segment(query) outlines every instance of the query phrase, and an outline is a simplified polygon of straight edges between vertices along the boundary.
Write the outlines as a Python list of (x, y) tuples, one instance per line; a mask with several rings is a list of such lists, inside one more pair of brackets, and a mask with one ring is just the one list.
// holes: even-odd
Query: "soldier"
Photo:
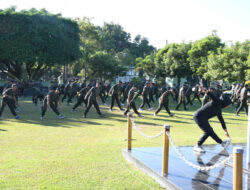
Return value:
[(176, 109), (177, 111), (182, 103), (184, 107), (184, 110), (187, 110), (186, 105), (185, 99), (185, 95), (187, 88), (186, 84), (183, 84), (182, 88), (180, 88), (179, 93), (179, 102), (176, 108), (175, 107), (175, 111)]
[(240, 105), (237, 110), (236, 115), (237, 117), (239, 114), (239, 113), (243, 108), (243, 107), (245, 108), (246, 116), (248, 115), (248, 111), (247, 100), (247, 96), (248, 86), (246, 83), (243, 89), (242, 88), (240, 95), (240, 100), (239, 98), (240, 102)]
[(159, 86), (157, 82), (155, 83), (154, 84), (154, 91), (155, 99), (157, 100), (159, 97), (159, 92), (158, 94), (159, 88)]
[(106, 95), (105, 100), (107, 100), (109, 96), (109, 92), (111, 88), (111, 85), (109, 81), (105, 86)]
[(243, 89), (243, 85), (241, 84), (239, 84), (238, 89), (237, 87), (235, 98), (236, 96), (235, 100), (237, 103), (236, 108), (235, 106), (235, 111), (237, 111), (237, 110), (240, 105), (240, 100), (241, 90)]
[(143, 101), (139, 109), (139, 111), (142, 111), (145, 104), (147, 104), (149, 108), (148, 110), (152, 110), (153, 109), (150, 105), (148, 98), (149, 89), (150, 83), (148, 82), (147, 81), (143, 89), (142, 94), (142, 100), (143, 98), (142, 102)]
[(154, 91), (154, 85), (151, 81), (150, 83), (149, 90), (149, 103), (152, 101), (154, 104), (154, 97), (153, 99)]
[(190, 85), (188, 85), (187, 88), (185, 95), (185, 96), (187, 100), (186, 107), (189, 103), (192, 107), (193, 105), (193, 104), (190, 97), (191, 97), (192, 91), (192, 86)]
[(68, 106), (71, 101), (72, 103), (72, 98), (76, 95), (79, 90), (79, 88), (78, 79), (75, 79), (71, 85), (70, 94), (70, 95), (67, 101), (67, 104)]
[(85, 96), (85, 100), (87, 100), (87, 107), (84, 113), (84, 116), (82, 117), (86, 118), (88, 112), (93, 104), (96, 109), (96, 110), (100, 117), (104, 117), (104, 116), (100, 111), (98, 103), (100, 91), (100, 84), (98, 81), (96, 84), (96, 87), (92, 87), (87, 93)]
[(163, 106), (164, 106), (170, 117), (171, 116), (172, 118), (173, 114), (170, 111), (168, 106), (169, 104), (169, 95), (174, 93), (174, 90), (169, 87), (167, 91), (163, 92), (159, 99), (159, 105), (155, 113), (154, 112), (154, 116), (158, 116), (157, 115), (161, 110)]
[(103, 82), (101, 80), (100, 85), (100, 97), (103, 104), (107, 106), (106, 101), (105, 87)]
[(178, 101), (179, 92), (178, 94), (179, 91), (179, 87), (175, 85), (177, 84), (173, 84), (172, 89), (174, 90), (174, 94), (175, 95), (171, 94), (173, 99), (173, 101), (177, 103)]
[(201, 104), (201, 101), (199, 96), (199, 92), (200, 86), (199, 84), (196, 84), (194, 88), (194, 95), (192, 101), (193, 103), (196, 97)]
[(138, 91), (136, 95), (135, 96), (136, 89), (137, 89), (135, 85), (134, 84), (130, 90), (129, 90), (128, 94), (127, 105), (127, 109), (124, 113), (124, 117), (126, 117), (128, 112), (129, 112), (131, 108), (135, 111), (134, 112), (139, 116), (137, 117), (143, 117), (137, 110), (135, 102), (135, 99), (139, 96), (139, 92)]
[(36, 107), (37, 105), (38, 100), (39, 98), (41, 102), (44, 98), (44, 96), (41, 89), (40, 88), (35, 86), (34, 88), (33, 86), (33, 91), (34, 95), (33, 93), (34, 98), (33, 101), (35, 105)]
[(235, 94), (235, 93), (237, 86), (235, 83), (232, 85), (232, 95), (231, 96), (232, 104), (233, 106), (233, 102)]
[(76, 103), (73, 107), (71, 111), (71, 112), (75, 112), (75, 110), (78, 106), (82, 104), (83, 101), (85, 103), (85, 107), (87, 107), (87, 100), (86, 102), (85, 97), (87, 93), (91, 87), (91, 84), (88, 84), (86, 87), (81, 89), (77, 94), (78, 98)]
[(111, 100), (111, 104), (110, 111), (112, 111), (114, 105), (115, 99), (116, 101), (116, 102), (121, 111), (125, 111), (124, 110), (121, 106), (120, 102), (121, 88), (122, 82), (120, 81), (119, 80), (118, 84), (113, 85), (111, 89), (110, 88), (109, 96), (110, 94), (112, 98)]
[(70, 95), (71, 85), (71, 81), (70, 79), (66, 85), (65, 84), (64, 91), (64, 95), (62, 99), (62, 103), (64, 100), (64, 98), (65, 100), (67, 96), (69, 100)]
[(124, 104), (128, 97), (128, 94), (131, 88), (132, 88), (132, 84), (129, 82), (125, 88), (123, 96), (123, 100), (122, 103)]
[(15, 117), (15, 119), (20, 119), (20, 118), (16, 113), (15, 108), (15, 104), (18, 104), (16, 98), (15, 94), (16, 94), (17, 89), (17, 85), (16, 84), (12, 84), (11, 88), (5, 89), (5, 91), (3, 93), (3, 97), (1, 106), (0, 111), (0, 118), (1, 120), (1, 116), (4, 109), (6, 105), (7, 104), (11, 112)]
[(197, 143), (197, 145), (195, 145), (193, 150), (200, 153), (204, 153), (205, 151), (202, 147), (202, 145), (209, 136), (218, 143), (225, 149), (226, 149), (230, 142), (230, 140), (228, 140), (222, 141), (216, 134), (213, 130), (208, 121), (210, 119), (216, 116), (217, 116), (224, 130), (227, 137), (229, 138), (229, 135), (227, 130), (226, 125), (222, 116), (222, 112), (221, 109), (226, 107), (231, 104), (231, 99), (226, 96), (222, 96), (219, 98), (213, 93), (210, 92), (202, 88), (201, 87), (202, 92), (204, 90), (207, 95), (211, 98), (211, 101), (204, 106), (198, 109), (194, 114), (194, 119), (197, 124), (204, 133)]
[(64, 117), (65, 116), (61, 115), (57, 109), (57, 107), (55, 103), (55, 102), (59, 102), (60, 106), (61, 104), (61, 102), (59, 100), (60, 89), (58, 88), (54, 91), (52, 90), (48, 92), (48, 93), (45, 97), (43, 102), (43, 106), (41, 108), (42, 113), (41, 116), (41, 121), (44, 117), (45, 113), (47, 109), (47, 107), (50, 107), (56, 114), (57, 116), (58, 114), (59, 119), (63, 119)]

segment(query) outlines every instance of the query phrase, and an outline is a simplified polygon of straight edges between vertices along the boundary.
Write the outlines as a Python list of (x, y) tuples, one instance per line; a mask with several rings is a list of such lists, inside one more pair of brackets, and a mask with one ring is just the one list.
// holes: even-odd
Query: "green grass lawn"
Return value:
[[(122, 117), (122, 112), (115, 108), (113, 112), (108, 112), (108, 106), (101, 106), (101, 111), (105, 114), (106, 118), (99, 118), (93, 107), (86, 119), (82, 118), (83, 112), (83, 107), (79, 107), (75, 113), (70, 113), (72, 106), (67, 107), (65, 104), (59, 108), (61, 112), (66, 118), (61, 120), (50, 110), (47, 111), (44, 120), (40, 121), (40, 105), (36, 108), (31, 102), (29, 98), (20, 99), (20, 111), (21, 120), (15, 120), (6, 106), (0, 124), (0, 189), (92, 189), (161, 189), (161, 187), (153, 180), (142, 172), (126, 162), (123, 158), (121, 149), (126, 148), (127, 123), (127, 119)], [(196, 106), (189, 109), (189, 111), (171, 111), (176, 115), (170, 118), (167, 113), (162, 110), (157, 118), (153, 116), (154, 111), (143, 111), (144, 118), (135, 117), (134, 120), (143, 132), (148, 135), (157, 135), (163, 128), (155, 126), (163, 126), (163, 124), (168, 124), (172, 125), (171, 134), (175, 142), (178, 146), (189, 145), (193, 146), (202, 134), (202, 131), (196, 126), (192, 116), (194, 112), (200, 105), (197, 101)], [(235, 117), (233, 109), (231, 107), (224, 110), (223, 115), (233, 142), (246, 142), (247, 130), (247, 118), (242, 111), (240, 117)], [(132, 147), (143, 147), (162, 146), (163, 139), (160, 137), (156, 139), (146, 139), (133, 130), (133, 136)], [(211, 124), (218, 135), (224, 139), (226, 138), (218, 120), (216, 118), (211, 120)], [(209, 138), (205, 144), (215, 143)], [(174, 106), (171, 101), (170, 109), (173, 110)], [(183, 110), (182, 106), (179, 110)]]

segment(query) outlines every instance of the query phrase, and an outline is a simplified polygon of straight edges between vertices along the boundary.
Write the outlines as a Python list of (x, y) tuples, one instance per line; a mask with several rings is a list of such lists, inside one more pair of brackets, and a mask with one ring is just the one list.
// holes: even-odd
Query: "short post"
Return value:
[[(247, 166), (249, 166), (250, 164), (250, 114), (248, 114), (248, 129), (247, 144)], [(250, 113), (250, 106), (248, 106), (248, 113)], [(249, 167), (248, 168), (249, 170)]]
[(164, 141), (163, 144), (163, 161), (162, 172), (163, 176), (166, 176), (168, 173), (168, 168), (169, 152), (169, 138), (167, 134), (166, 133), (166, 132), (170, 132), (170, 125), (164, 125), (164, 132), (163, 137)]
[(242, 174), (243, 170), (243, 148), (241, 147), (235, 147), (233, 150), (234, 163), (233, 166), (233, 190), (242, 190), (243, 186), (243, 172)]
[(131, 151), (132, 145), (131, 141), (132, 143), (132, 124), (131, 120), (132, 114), (130, 113), (128, 113), (128, 125), (127, 123), (128, 129), (128, 133), (127, 146), (127, 150), (130, 151)]

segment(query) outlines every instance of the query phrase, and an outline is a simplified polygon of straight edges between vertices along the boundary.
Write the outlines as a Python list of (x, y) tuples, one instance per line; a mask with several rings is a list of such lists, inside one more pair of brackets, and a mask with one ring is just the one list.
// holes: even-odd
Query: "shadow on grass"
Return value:
[(0, 130), (1, 131), (7, 131), (9, 130), (1, 129)]

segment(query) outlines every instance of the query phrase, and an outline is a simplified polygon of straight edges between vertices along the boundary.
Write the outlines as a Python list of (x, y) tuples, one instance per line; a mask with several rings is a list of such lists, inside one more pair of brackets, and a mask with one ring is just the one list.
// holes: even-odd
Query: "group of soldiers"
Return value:
[[(184, 110), (188, 110), (188, 105), (193, 106), (194, 99), (197, 99), (203, 106), (210, 101), (210, 97), (202, 92), (200, 84), (192, 85), (185, 83), (180, 88), (175, 84), (171, 87), (166, 85), (166, 83), (162, 84), (161, 86), (151, 81), (147, 81), (137, 85), (130, 82), (123, 83), (119, 81), (111, 87), (111, 83), (105, 84), (101, 81), (93, 81), (88, 84), (85, 81), (80, 83), (78, 79), (73, 79), (64, 84), (59, 85), (58, 81), (51, 81), (46, 93), (41, 82), (33, 83), (32, 85), (33, 93), (32, 100), (36, 107), (39, 99), (42, 103), (41, 112), (41, 119), (44, 118), (47, 108), (50, 107), (60, 119), (65, 118), (58, 110), (58, 104), (62, 104), (65, 100), (69, 107), (75, 97), (77, 100), (70, 111), (74, 112), (80, 105), (84, 104), (85, 106), (83, 117), (86, 118), (90, 108), (93, 104), (97, 112), (100, 117), (104, 117), (99, 108), (99, 97), (105, 106), (107, 106), (107, 99), (111, 97), (109, 111), (113, 112), (113, 108), (116, 102), (119, 109), (123, 111), (123, 115), (125, 118), (131, 108), (139, 117), (143, 117), (141, 113), (146, 105), (148, 106), (148, 110), (153, 110), (151, 104), (158, 100), (159, 102), (158, 106), (154, 113), (155, 117), (161, 110), (164, 107), (169, 116), (173, 116), (169, 108), (169, 102), (170, 96), (176, 104), (175, 110), (179, 110), (180, 106), (183, 105)], [(0, 119), (6, 103), (8, 105), (12, 113), (16, 119), (21, 118), (17, 115), (18, 107), (18, 98), (17, 91), (18, 87), (16, 83), (8, 81), (4, 87), (3, 94), (2, 105), (0, 111)], [(232, 90), (233, 92), (231, 99), (233, 104), (237, 101), (236, 110), (236, 114), (237, 116), (244, 106), (247, 115), (247, 90), (248, 86), (234, 85)], [(209, 91), (219, 98), (222, 94), (222, 89), (220, 85), (215, 88), (210, 88)], [(142, 103), (137, 110), (135, 101), (140, 95), (142, 99)], [(127, 105), (126, 110), (122, 107), (126, 103)], [(202, 102), (199, 96), (203, 96)]]

